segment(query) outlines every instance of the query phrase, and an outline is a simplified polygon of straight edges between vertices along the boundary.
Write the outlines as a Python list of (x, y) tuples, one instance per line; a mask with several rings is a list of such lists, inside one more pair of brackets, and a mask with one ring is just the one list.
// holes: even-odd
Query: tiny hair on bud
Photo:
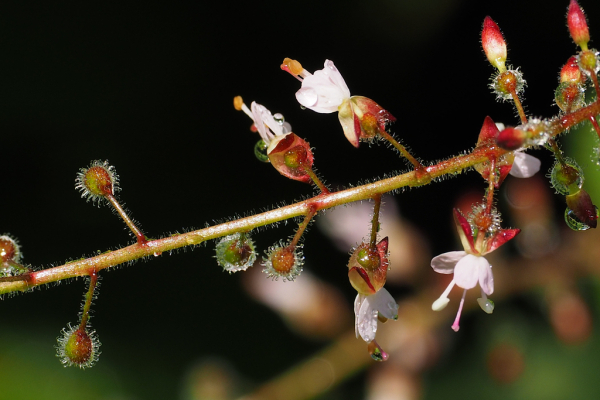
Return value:
[(89, 167), (80, 169), (77, 175), (75, 188), (81, 192), (81, 196), (88, 201), (97, 202), (99, 203), (119, 190), (118, 181), (118, 177), (113, 167), (106, 161), (96, 160), (91, 163)]

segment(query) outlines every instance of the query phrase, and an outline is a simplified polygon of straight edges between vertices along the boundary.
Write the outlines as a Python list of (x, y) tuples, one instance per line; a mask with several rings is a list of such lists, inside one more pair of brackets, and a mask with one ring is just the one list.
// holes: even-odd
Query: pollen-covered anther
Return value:
[(291, 247), (283, 245), (282, 241), (277, 245), (271, 246), (267, 252), (264, 261), (264, 267), (263, 272), (265, 273), (271, 278), (276, 279), (281, 278), (285, 281), (293, 281), (302, 271), (304, 258), (300, 246)]
[(238, 111), (242, 111), (242, 108), (244, 104), (241, 96), (235, 96), (233, 102), (234, 108)]
[(300, 63), (296, 60), (291, 59), (286, 57), (281, 65), (281, 69), (288, 72), (293, 75), (302, 75), (304, 70), (304, 69)]
[(76, 180), (76, 187), (86, 199), (95, 202), (100, 201), (114, 195), (115, 192), (119, 190), (118, 183), (118, 177), (114, 170), (114, 167), (109, 164), (108, 161), (94, 160), (88, 168), (83, 168), (78, 172)]
[(62, 335), (57, 339), (58, 343), (57, 347), (57, 355), (64, 367), (75, 366), (84, 369), (93, 366), (97, 361), (100, 353), (99, 350), (100, 344), (95, 331), (89, 331), (78, 326), (73, 328), (70, 324), (67, 328), (62, 330)]

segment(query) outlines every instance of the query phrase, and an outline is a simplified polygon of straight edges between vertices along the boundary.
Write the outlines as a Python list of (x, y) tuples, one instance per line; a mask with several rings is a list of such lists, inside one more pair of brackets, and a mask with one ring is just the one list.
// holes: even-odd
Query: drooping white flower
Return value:
[(398, 316), (398, 305), (394, 299), (385, 288), (382, 288), (374, 294), (369, 295), (357, 294), (354, 305), (355, 319), (355, 329), (356, 337), (360, 337), (368, 343), (374, 340), (377, 331), (378, 315), (379, 314), (388, 319), (392, 319), (396, 320)]
[(431, 262), (431, 266), (435, 272), (443, 274), (454, 274), (453, 278), (442, 294), (432, 305), (433, 311), (439, 311), (445, 308), (449, 302), (448, 296), (453, 287), (457, 286), (463, 289), (463, 293), (459, 307), (452, 329), (458, 332), (460, 318), (467, 290), (474, 288), (479, 284), (481, 291), (481, 297), (477, 300), (482, 310), (489, 314), (493, 313), (494, 303), (486, 297), (494, 292), (494, 280), (491, 265), (484, 256), (516, 236), (520, 230), (516, 229), (498, 229), (493, 235), (486, 237), (484, 232), (476, 232), (483, 240), (478, 240), (474, 236), (469, 222), (458, 210), (454, 210), (455, 221), (464, 250), (444, 253), (433, 258)]

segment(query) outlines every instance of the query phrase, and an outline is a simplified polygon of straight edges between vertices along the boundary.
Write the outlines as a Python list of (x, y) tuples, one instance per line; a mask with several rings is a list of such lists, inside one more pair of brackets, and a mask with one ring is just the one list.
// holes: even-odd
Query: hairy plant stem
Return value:
[[(53, 282), (86, 275), (121, 264), (184, 247), (197, 245), (206, 241), (239, 232), (246, 232), (259, 227), (341, 205), (366, 199), (405, 187), (414, 187), (424, 185), (423, 180), (416, 170), (367, 184), (331, 193), (323, 193), (300, 202), (251, 216), (193, 231), (135, 244), (89, 258), (71, 262), (55, 267), (33, 272), (18, 276), (19, 280), (13, 280), (16, 277), (0, 278), (0, 294), (21, 291)], [(451, 158), (424, 168), (427, 176), (433, 179), (460, 172), (477, 164), (497, 158), (507, 152), (494, 145), (484, 145), (476, 148), (469, 153)], [(572, 113), (550, 120), (548, 135), (553, 138), (579, 123), (600, 114), (600, 99)]]
[(374, 208), (372, 220), (372, 225), (370, 239), (370, 246), (371, 250), (376, 249), (377, 239), (377, 234), (379, 230), (379, 218), (381, 203), (381, 194), (378, 194), (373, 197), (374, 203)]
[(82, 312), (81, 319), (79, 327), (80, 330), (85, 330), (87, 323), (89, 319), (89, 313), (94, 296), (94, 292), (96, 288), (98, 280), (98, 275), (96, 271), (92, 271), (89, 275), (90, 276), (89, 281), (89, 287), (86, 293), (85, 297), (85, 301)]
[(527, 118), (525, 114), (524, 109), (518, 95), (516, 91), (513, 90), (511, 93), (511, 96), (513, 100), (515, 106), (517, 110), (522, 123), (522, 124), (526, 124), (527, 122)]
[(114, 208), (118, 214), (124, 221), (129, 228), (136, 237), (139, 244), (143, 244), (147, 242), (147, 239), (140, 229), (137, 227), (133, 221), (127, 214), (115, 197), (111, 195), (107, 195), (106, 198)]

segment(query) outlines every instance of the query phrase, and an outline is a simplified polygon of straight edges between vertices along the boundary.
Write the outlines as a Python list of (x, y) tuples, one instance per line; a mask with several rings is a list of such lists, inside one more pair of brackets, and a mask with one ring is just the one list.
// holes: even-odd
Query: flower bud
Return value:
[(555, 92), (555, 102), (563, 112), (572, 112), (584, 106), (585, 104), (585, 90), (584, 86), (573, 81), (567, 81), (560, 83)]
[(560, 83), (569, 81), (583, 84), (585, 81), (585, 75), (582, 74), (580, 69), (578, 65), (576, 57), (572, 56), (562, 68), (560, 74)]
[(370, 295), (375, 293), (384, 286), (386, 280), (389, 263), (388, 260), (388, 238), (386, 237), (379, 242), (375, 247), (371, 247), (369, 243), (361, 243), (353, 252), (348, 263), (349, 275), (350, 283), (359, 294)]
[(580, 191), (583, 185), (584, 179), (583, 169), (571, 158), (566, 157), (563, 159), (564, 165), (557, 161), (556, 161), (551, 170), (550, 177), (551, 184), (558, 193), (564, 195), (575, 194)]
[(83, 168), (78, 172), (75, 186), (81, 193), (83, 197), (94, 202), (99, 202), (103, 200), (108, 196), (113, 196), (115, 192), (119, 190), (118, 183), (118, 177), (115, 172), (113, 166), (109, 165), (108, 161), (94, 160), (88, 168)]
[(577, 58), (579, 67), (586, 75), (590, 77), (596, 74), (600, 71), (600, 62), (599, 53), (594, 50), (584, 50), (578, 54)]
[(519, 129), (510, 127), (500, 131), (496, 139), (496, 143), (503, 149), (511, 151), (516, 150), (523, 146), (524, 142), (527, 137), (527, 133)]
[(509, 70), (500, 73), (493, 78), (490, 86), (499, 100), (511, 101), (513, 95), (517, 95), (523, 92), (526, 83), (521, 72), (518, 70)]
[(487, 15), (484, 20), (482, 32), (481, 34), (482, 46), (488, 60), (491, 64), (501, 72), (505, 70), (505, 63), (507, 56), (507, 47), (503, 36), (497, 24)]
[[(496, 144), (496, 138), (500, 132), (497, 126), (491, 118), (487, 116), (484, 121), (478, 139), (477, 146), (492, 144)], [(507, 153), (497, 158), (495, 166), (496, 166), (495, 181), (494, 183), (495, 187), (499, 187), (511, 170), (514, 159), (514, 155), (511, 153)], [(475, 169), (480, 173), (485, 180), (489, 181), (490, 174), (491, 162), (488, 161), (475, 165)]]
[(312, 181), (307, 171), (312, 169), (313, 161), (313, 155), (309, 143), (299, 137), (293, 133), (289, 133), (284, 135), (275, 137), (271, 142), (267, 151), (269, 159), (278, 172), (287, 177), (292, 179), (307, 183)]
[(584, 230), (597, 227), (598, 211), (597, 207), (595, 207), (589, 195), (585, 190), (581, 189), (575, 193), (566, 196), (566, 200), (568, 208), (565, 214), (565, 219), (569, 227), (575, 230)]
[(304, 258), (299, 245), (292, 248), (289, 246), (284, 246), (282, 242), (277, 245), (271, 246), (267, 252), (264, 261), (264, 267), (263, 272), (265, 273), (271, 278), (276, 280), (281, 277), (285, 283), (285, 281), (293, 281), (302, 271)]
[(583, 11), (576, 0), (571, 0), (568, 10), (567, 19), (569, 31), (574, 42), (583, 50), (587, 50), (587, 44), (590, 40), (588, 27), (585, 15)]
[(66, 367), (71, 366), (77, 366), (83, 369), (91, 367), (97, 362), (100, 353), (99, 352), (100, 343), (97, 338), (96, 332), (78, 327), (71, 327), (69, 323), (68, 328), (62, 330), (62, 336), (57, 339), (58, 343), (57, 348), (57, 355), (60, 359), (61, 363)]
[(222, 268), (230, 273), (241, 271), (244, 271), (248, 268), (253, 265), (256, 260), (257, 255), (254, 247), (254, 243), (246, 233), (236, 233), (222, 238), (216, 246), (216, 256), (217, 262)]

